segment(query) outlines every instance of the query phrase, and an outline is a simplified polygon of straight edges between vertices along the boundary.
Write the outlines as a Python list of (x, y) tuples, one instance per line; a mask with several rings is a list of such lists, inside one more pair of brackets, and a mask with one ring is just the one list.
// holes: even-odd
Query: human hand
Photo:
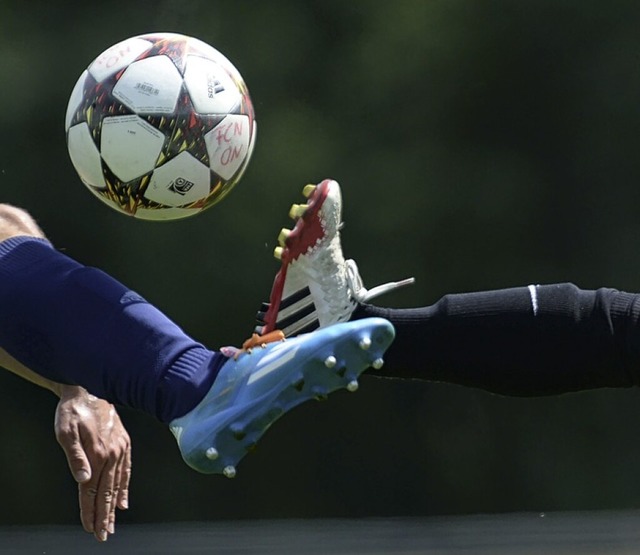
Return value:
[(86, 531), (93, 534), (100, 541), (106, 541), (109, 534), (115, 533), (115, 509), (128, 509), (128, 490), (131, 471), (131, 444), (129, 436), (120, 419), (113, 405), (90, 394), (79, 386), (62, 386), (55, 416), (55, 432), (57, 440), (64, 451), (72, 474), (79, 485), (79, 501), (81, 522)]

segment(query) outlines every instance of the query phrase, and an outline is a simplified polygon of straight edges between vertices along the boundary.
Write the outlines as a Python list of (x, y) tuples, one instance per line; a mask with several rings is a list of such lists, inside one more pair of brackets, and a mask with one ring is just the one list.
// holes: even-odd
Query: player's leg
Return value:
[(542, 395), (598, 387), (625, 387), (639, 382), (635, 369), (640, 367), (639, 296), (608, 289), (583, 291), (570, 284), (523, 287), (498, 291), (446, 296), (432, 306), (410, 309), (385, 309), (367, 303), (373, 296), (411, 280), (365, 290), (354, 261), (344, 259), (340, 245), (341, 205), (340, 189), (336, 182), (326, 179), (319, 186), (306, 186), (307, 204), (293, 206), (289, 215), (297, 221), (292, 231), (282, 230), (275, 256), (281, 260), (281, 267), (274, 282), (269, 303), (264, 305), (258, 315), (258, 331), (268, 331), (278, 325), (288, 336), (333, 322), (373, 316), (387, 318), (396, 328), (397, 338), (389, 351), (385, 368), (368, 372), (383, 376), (443, 381), (514, 395)]
[(84, 266), (53, 248), (49, 242), (38, 237), (15, 234), (0, 243), (0, 344), (10, 355), (32, 371), (52, 381), (80, 385), (98, 397), (142, 410), (172, 426), (185, 460), (199, 471), (233, 473), (231, 469), (251, 446), (279, 416), (301, 402), (324, 395), (339, 388), (355, 389), (357, 376), (370, 365), (381, 366), (383, 354), (393, 338), (393, 328), (383, 319), (367, 319), (344, 324), (282, 344), (260, 345), (251, 353), (237, 350), (212, 351), (190, 338), (173, 322), (138, 295), (102, 271)]
[(387, 356), (387, 366), (373, 373), (381, 376), (413, 378), (445, 382), (480, 388), (501, 394), (524, 396), (546, 395), (604, 387), (629, 387), (640, 384), (640, 296), (611, 289), (582, 290), (570, 283), (522, 287), (493, 291), (447, 295), (431, 306), (411, 309), (390, 309), (367, 305), (359, 305), (352, 318), (379, 317), (388, 318), (396, 328), (397, 338)]

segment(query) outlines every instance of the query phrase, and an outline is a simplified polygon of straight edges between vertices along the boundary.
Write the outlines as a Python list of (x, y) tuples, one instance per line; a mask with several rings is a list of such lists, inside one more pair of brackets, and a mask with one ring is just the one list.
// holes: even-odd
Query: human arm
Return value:
[(81, 521), (86, 531), (94, 534), (98, 540), (105, 541), (114, 530), (116, 507), (125, 510), (128, 506), (128, 489), (131, 470), (131, 444), (129, 436), (113, 406), (109, 403), (90, 394), (81, 387), (61, 384), (46, 379), (30, 370), (0, 348), (0, 365), (21, 377), (55, 393), (59, 398), (55, 416), (55, 428), (56, 438), (64, 451), (72, 474), (79, 485), (79, 498)]

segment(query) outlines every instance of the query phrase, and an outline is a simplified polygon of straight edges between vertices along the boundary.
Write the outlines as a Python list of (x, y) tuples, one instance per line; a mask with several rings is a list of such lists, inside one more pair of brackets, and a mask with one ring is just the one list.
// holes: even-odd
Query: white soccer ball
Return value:
[(72, 163), (85, 186), (107, 205), (124, 214), (147, 220), (171, 220), (194, 215), (222, 200), (240, 179), (251, 157), (256, 137), (256, 125), (253, 106), (246, 86), (239, 72), (218, 50), (195, 38), (169, 33), (156, 33), (129, 38), (109, 48), (94, 60), (78, 79), (68, 103), (65, 125), (68, 149)]

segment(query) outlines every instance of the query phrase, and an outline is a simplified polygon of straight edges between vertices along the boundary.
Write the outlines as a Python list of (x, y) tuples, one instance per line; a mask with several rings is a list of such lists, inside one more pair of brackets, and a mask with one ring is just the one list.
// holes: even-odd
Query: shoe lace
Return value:
[(253, 333), (250, 338), (244, 341), (241, 348), (230, 346), (222, 347), (220, 350), (224, 356), (237, 360), (243, 353), (251, 353), (252, 349), (258, 346), (264, 348), (267, 344), (285, 340), (285, 334), (280, 330), (274, 330), (265, 334)]
[(260, 335), (256, 333), (253, 333), (250, 338), (249, 338), (243, 342), (241, 350), (246, 352), (257, 346), (264, 347), (269, 343), (271, 343), (279, 341), (283, 341), (285, 338), (285, 334), (280, 330), (274, 330), (263, 335)]
[(375, 287), (369, 290), (365, 288), (356, 263), (354, 260), (350, 259), (345, 261), (347, 279), (352, 296), (357, 302), (364, 303), (369, 301), (376, 297), (391, 291), (414, 283), (415, 279), (412, 277), (398, 281), (390, 282)]

